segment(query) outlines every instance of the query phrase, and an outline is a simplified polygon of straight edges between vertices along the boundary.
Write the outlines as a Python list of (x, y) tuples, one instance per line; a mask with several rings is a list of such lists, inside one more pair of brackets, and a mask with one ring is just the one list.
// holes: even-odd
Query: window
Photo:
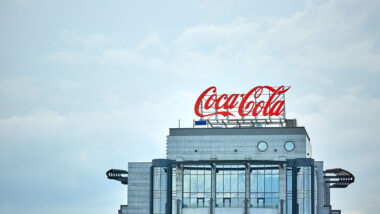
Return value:
[(172, 168), (172, 213), (176, 213), (175, 212), (177, 208), (177, 204), (176, 199), (177, 199), (176, 192), (176, 168), (174, 168), (176, 167)]
[(166, 213), (166, 209), (167, 197), (166, 198), (167, 190), (167, 168), (165, 167), (155, 167), (153, 173), (154, 173), (153, 188), (153, 213), (156, 214), (164, 214)]
[(251, 207), (264, 207), (277, 208), (279, 203), (279, 173), (278, 166), (264, 165), (266, 166), (252, 166), (251, 178)]
[(284, 146), (285, 150), (288, 151), (293, 151), (295, 149), (295, 145), (294, 142), (290, 141), (287, 141)]
[(231, 198), (223, 198), (223, 206), (226, 207), (231, 207)]
[(258, 207), (264, 207), (264, 203), (265, 205), (264, 200), (266, 199), (262, 198), (257, 198), (257, 201)]
[(200, 207), (207, 207), (210, 205), (211, 191), (211, 167), (202, 165), (195, 165), (191, 166), (184, 166), (183, 187), (183, 208), (193, 207), (191, 208)]
[(292, 170), (296, 170), (297, 171), (297, 175), (295, 179), (297, 179), (297, 185), (296, 189), (297, 199), (297, 203), (299, 212), (305, 214), (311, 214), (311, 208), (312, 210), (311, 202), (312, 194), (311, 172), (312, 168), (308, 166), (303, 166), (292, 169), (291, 167), (287, 167), (287, 195), (286, 193), (287, 201), (287, 214), (291, 214), (293, 209), (296, 207), (292, 207), (292, 196), (295, 192), (292, 192), (292, 179), (294, 179), (292, 172)]
[(263, 141), (262, 141), (258, 143), (257, 146), (258, 150), (262, 152), (266, 151), (268, 147), (267, 143)]
[[(288, 167), (286, 171), (287, 176), (286, 177), (287, 182), (286, 189), (287, 210), (287, 214), (291, 214), (293, 209), (296, 207), (292, 207), (292, 195), (297, 193), (297, 203), (299, 212), (306, 214), (311, 214), (311, 208), (312, 210), (311, 201), (312, 194), (311, 188), (312, 190), (311, 176), (312, 168), (309, 166), (303, 166), (295, 168)], [(292, 170), (296, 170), (297, 174), (296, 178), (297, 182), (296, 192), (292, 192), (293, 183), (292, 182), (293, 177)]]
[(197, 198), (197, 207), (204, 207), (205, 206), (204, 203), (204, 198)]
[(245, 165), (217, 165), (216, 178), (216, 207), (244, 207), (245, 191)]
[(305, 166), (301, 167), (299, 167), (299, 170), (297, 176), (297, 202), (299, 205), (299, 211), (305, 214), (310, 214), (311, 212), (311, 198), (312, 194), (311, 189), (312, 184), (311, 181), (311, 167)]

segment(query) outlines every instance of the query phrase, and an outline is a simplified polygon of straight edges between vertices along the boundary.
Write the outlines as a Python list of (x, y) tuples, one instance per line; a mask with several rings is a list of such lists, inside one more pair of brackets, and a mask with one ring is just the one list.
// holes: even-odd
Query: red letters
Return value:
[[(225, 117), (228, 116), (237, 116), (230, 112), (237, 107), (239, 115), (243, 117), (248, 116), (256, 116), (260, 115), (267, 116), (279, 116), (283, 114), (284, 110), (284, 100), (279, 100), (279, 97), (290, 89), (290, 87), (281, 86), (276, 89), (272, 87), (268, 86), (257, 86), (252, 89), (246, 94), (230, 94), (232, 95), (223, 94), (218, 96), (216, 93), (216, 87), (212, 86), (204, 91), (199, 97), (196, 102), (194, 109), (196, 115), (200, 117), (205, 117), (219, 114)], [(260, 99), (264, 92), (269, 92), (269, 97), (267, 101)], [(213, 108), (216, 112), (205, 114), (203, 114), (202, 110), (206, 111)], [(241, 101), (239, 101), (239, 97), (242, 97)], [(205, 98), (206, 100), (202, 102)], [(203, 104), (205, 106), (200, 106)]]

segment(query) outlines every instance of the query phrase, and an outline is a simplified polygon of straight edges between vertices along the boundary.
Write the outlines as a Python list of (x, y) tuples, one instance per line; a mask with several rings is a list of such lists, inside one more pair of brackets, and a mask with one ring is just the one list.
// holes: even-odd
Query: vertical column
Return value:
[(210, 214), (214, 214), (216, 197), (216, 166), (213, 162), (211, 165), (211, 192), (210, 207)]
[(170, 164), (169, 165), (167, 168), (167, 202), (166, 202), (167, 204), (166, 209), (167, 207), (166, 213), (171, 214), (172, 214), (172, 168)]
[(150, 209), (150, 214), (153, 214), (153, 195), (154, 183), (153, 185), (154, 179), (154, 168), (152, 165), (150, 168), (150, 204), (149, 211)]
[(286, 194), (287, 190), (286, 183), (286, 175), (287, 177), (286, 170), (286, 165), (280, 165), (279, 170), (279, 192), (280, 212), (278, 212), (282, 214), (285, 213), (284, 207), (285, 209), (284, 203), (286, 200)]
[(317, 195), (317, 208), (316, 213), (322, 213), (322, 211), (324, 208), (324, 201), (325, 191), (323, 177), (323, 162), (319, 161), (316, 161), (315, 163), (317, 184), (316, 189), (315, 188)]
[(330, 206), (330, 183), (326, 183), (331, 179), (327, 178), (326, 179), (324, 184), (325, 186), (325, 206)]
[(311, 214), (315, 214), (315, 169), (313, 164), (311, 167)]
[(182, 167), (179, 163), (176, 167), (176, 198), (177, 196), (175, 207), (176, 205), (175, 211), (176, 209), (176, 213), (174, 214), (180, 214), (182, 213), (182, 209), (183, 191), (183, 165)]
[(299, 214), (298, 209), (297, 192), (297, 179), (298, 169), (296, 165), (293, 165), (292, 168), (292, 214)]
[(249, 214), (250, 212), (250, 179), (251, 175), (250, 177), (251, 172), (250, 167), (250, 163), (246, 163), (245, 168), (245, 192), (244, 209), (244, 214)]

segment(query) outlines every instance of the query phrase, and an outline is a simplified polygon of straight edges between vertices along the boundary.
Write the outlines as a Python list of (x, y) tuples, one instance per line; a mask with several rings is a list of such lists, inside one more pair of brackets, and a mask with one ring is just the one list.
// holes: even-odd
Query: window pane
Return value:
[(263, 170), (259, 170), (258, 173), (258, 192), (264, 192), (264, 183), (265, 185), (264, 180), (264, 172)]
[(204, 175), (206, 170), (210, 171), (210, 167), (206, 169), (203, 165), (197, 166), (199, 165), (188, 166), (192, 169), (184, 169), (184, 181), (183, 206), (184, 208), (191, 207), (195, 208), (198, 207), (204, 207), (205, 197), (211, 198), (211, 174)]
[[(244, 165), (222, 165), (217, 167), (218, 172), (216, 178), (216, 186), (217, 184), (216, 190), (217, 198), (223, 198), (224, 203), (217, 205), (220, 206), (226, 206), (243, 207), (245, 203), (243, 203), (245, 196), (245, 169)], [(238, 194), (241, 192), (243, 194)], [(231, 205), (231, 200), (233, 202)], [(242, 203), (239, 202), (242, 201)]]
[(190, 206), (192, 207), (196, 207), (197, 205), (197, 198), (191, 198), (190, 201)]
[(263, 166), (256, 166), (257, 169), (253, 169), (251, 173), (251, 205), (255, 207), (255, 202), (257, 206), (271, 208), (278, 208), (278, 194), (279, 186), (278, 188), (279, 182), (278, 169), (273, 169), (273, 166), (269, 165), (265, 165)]
[(224, 192), (230, 192), (231, 190), (231, 175), (227, 174), (224, 174)]
[(239, 192), (245, 192), (245, 174), (239, 174)]
[(279, 176), (278, 174), (274, 174), (273, 176), (272, 174), (272, 192), (279, 192)]
[(211, 175), (205, 175), (205, 192), (211, 192)]
[(204, 175), (198, 175), (198, 192), (203, 192), (205, 191), (204, 182)]
[(216, 206), (218, 207), (222, 207), (223, 205), (223, 198), (217, 198), (216, 201)]
[(233, 174), (232, 176), (231, 174), (231, 192), (238, 192), (238, 176), (237, 174)]
[(265, 192), (271, 192), (271, 173), (270, 175), (271, 171), (270, 170), (266, 170), (265, 173)]
[(184, 175), (184, 182), (183, 186), (184, 188), (184, 192), (190, 192), (190, 176), (186, 175)]
[(221, 173), (217, 174), (216, 179), (216, 187), (217, 185), (216, 190), (218, 192), (223, 192), (223, 174), (219, 174)]
[(258, 187), (257, 189), (258, 184), (257, 181), (258, 176), (257, 175), (257, 171), (253, 171), (253, 174), (251, 176), (251, 192), (258, 192)]
[(192, 173), (191, 178), (191, 192), (197, 192), (197, 175), (193, 175)]

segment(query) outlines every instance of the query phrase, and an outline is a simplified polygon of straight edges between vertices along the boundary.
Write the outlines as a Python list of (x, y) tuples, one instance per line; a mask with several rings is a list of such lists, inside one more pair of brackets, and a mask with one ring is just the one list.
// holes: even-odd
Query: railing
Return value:
[(296, 119), (289, 119), (277, 118), (275, 119), (209, 119), (196, 121), (195, 119), (193, 122), (193, 128), (246, 128), (250, 128), (257, 127), (255, 128), (266, 127), (296, 127), (297, 125)]

